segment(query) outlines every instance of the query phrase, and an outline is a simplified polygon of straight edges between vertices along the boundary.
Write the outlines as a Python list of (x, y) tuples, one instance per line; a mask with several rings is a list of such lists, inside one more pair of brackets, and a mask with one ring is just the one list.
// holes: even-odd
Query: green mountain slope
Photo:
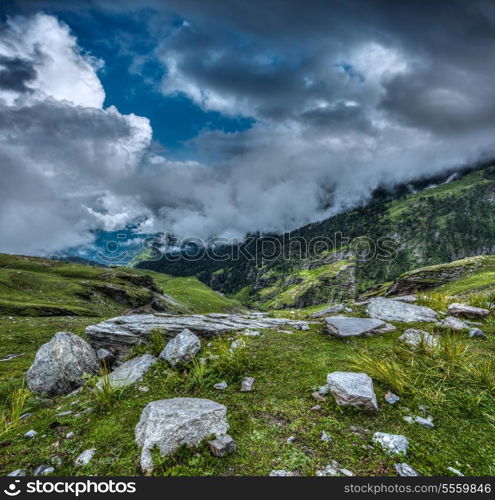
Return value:
[[(305, 287), (295, 290), (294, 285), (305, 270), (324, 273), (326, 266), (337, 263), (353, 262), (345, 280), (333, 284), (333, 296), (346, 298), (381, 283), (391, 281), (403, 273), (418, 267), (443, 263), (471, 256), (495, 253), (495, 167), (486, 167), (468, 173), (455, 180), (416, 192), (391, 201), (375, 201), (365, 206), (304, 227), (285, 235), (269, 238), (280, 245), (279, 257), (275, 259), (261, 259), (261, 252), (266, 236), (245, 242), (238, 248), (223, 248), (226, 255), (240, 255), (240, 258), (224, 260), (212, 259), (206, 256), (191, 263), (184, 259), (173, 262), (167, 258), (152, 262), (141, 260), (137, 267), (179, 275), (195, 275), (213, 288), (236, 296), (259, 307), (270, 307), (274, 304), (284, 307), (305, 306), (327, 302), (330, 298), (328, 288), (321, 289), (319, 280), (313, 282), (314, 292)], [(311, 243), (325, 237), (334, 242), (337, 236), (344, 243), (333, 248), (316, 243), (309, 244), (309, 253), (301, 256), (297, 245), (292, 245), (289, 241), (301, 239)], [(243, 251), (256, 257), (252, 259), (242, 255)], [(366, 244), (370, 245), (371, 250), (366, 251)], [(369, 254), (363, 257), (363, 249)]]

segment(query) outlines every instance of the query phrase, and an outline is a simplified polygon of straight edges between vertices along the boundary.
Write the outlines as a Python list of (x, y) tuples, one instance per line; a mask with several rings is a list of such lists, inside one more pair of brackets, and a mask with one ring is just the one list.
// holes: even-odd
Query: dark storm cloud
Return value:
[(36, 75), (36, 71), (32, 62), (16, 57), (0, 56), (0, 89), (19, 92), (22, 93), (29, 92), (31, 89), (26, 85), (31, 81), (35, 79)]

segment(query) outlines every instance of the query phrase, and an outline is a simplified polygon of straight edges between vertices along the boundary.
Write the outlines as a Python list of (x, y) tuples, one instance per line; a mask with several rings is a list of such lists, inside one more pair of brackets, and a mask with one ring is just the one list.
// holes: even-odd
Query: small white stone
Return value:
[(32, 439), (32, 438), (36, 437), (37, 433), (35, 430), (29, 430), (29, 431), (25, 433), (24, 437), (28, 439)]
[(88, 464), (92, 459), (94, 455), (96, 450), (94, 449), (89, 449), (84, 451), (78, 456), (78, 457), (75, 462), (76, 467), (77, 466), (84, 466)]

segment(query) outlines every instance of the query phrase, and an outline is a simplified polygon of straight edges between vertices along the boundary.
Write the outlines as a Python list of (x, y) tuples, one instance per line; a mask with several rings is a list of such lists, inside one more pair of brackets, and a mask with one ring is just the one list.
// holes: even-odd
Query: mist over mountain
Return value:
[[(260, 1), (238, 4), (219, 1), (206, 10), (199, 1), (152, 1), (100, 2), (54, 2), (15, 2), (6, 7), (0, 41), (0, 153), (2, 169), (0, 224), (3, 251), (48, 255), (94, 244), (97, 232), (114, 232), (136, 226), (136, 234), (166, 232), (182, 237), (241, 237), (250, 232), (284, 232), (366, 203), (380, 187), (388, 188), (473, 163), (494, 153), (495, 91), (490, 70), (495, 58), (495, 12), (491, 1), (386, 2), (298, 2)], [(111, 26), (102, 34), (100, 26)]]

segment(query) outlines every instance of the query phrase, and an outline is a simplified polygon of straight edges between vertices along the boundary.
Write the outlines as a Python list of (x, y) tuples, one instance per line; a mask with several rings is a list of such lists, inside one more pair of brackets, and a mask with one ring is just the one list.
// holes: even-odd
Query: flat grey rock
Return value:
[(50, 341), (44, 344), (38, 349), (33, 362), (26, 375), (27, 384), (30, 390), (38, 394), (45, 394), (50, 396), (68, 394), (82, 386), (84, 382), (83, 375), (88, 374), (94, 374), (101, 368), (94, 351), (88, 343), (77, 335), (67, 332), (57, 332)]
[(425, 418), (423, 417), (417, 416), (414, 418), (414, 422), (424, 427), (429, 428), (431, 429), (435, 427), (432, 419), (430, 418)]
[(356, 336), (368, 336), (380, 332), (380, 329), (387, 326), (385, 322), (379, 319), (363, 318), (340, 316), (333, 316), (325, 318), (325, 330), (329, 333), (340, 338), (344, 338)]
[(218, 390), (223, 390), (227, 389), (228, 385), (229, 384), (225, 381), (224, 381), (217, 383), (213, 385), (214, 388)]
[(24, 435), (25, 438), (28, 439), (33, 439), (38, 433), (34, 430), (28, 430)]
[(402, 454), (406, 455), (409, 442), (405, 436), (401, 435), (391, 434), (380, 432), (376, 432), (373, 436), (372, 441), (380, 445), (385, 452), (392, 454)]
[(422, 475), (411, 466), (406, 463), (398, 463), (393, 465), (398, 475), (404, 477), (418, 477)]
[(378, 411), (378, 406), (372, 380), (366, 373), (344, 372), (334, 372), (327, 375), (327, 383), (338, 405), (343, 406), (350, 406), (359, 407), (373, 411)]
[(423, 344), (427, 347), (434, 348), (438, 346), (439, 342), (436, 337), (432, 336), (427, 332), (417, 329), (407, 329), (398, 339), (398, 340), (405, 343), (411, 347), (417, 348)]
[(468, 334), (470, 339), (471, 338), (485, 338), (486, 336), (484, 332), (478, 328), (470, 328)]
[(477, 318), (482, 319), (487, 317), (491, 313), (488, 309), (471, 306), (465, 304), (459, 303), (453, 303), (448, 306), (447, 313), (456, 316), (460, 316), (466, 318), (473, 319)]
[(389, 391), (389, 392), (386, 393), (384, 397), (385, 401), (390, 404), (394, 404), (400, 400), (400, 397), (397, 395)]
[(437, 318), (437, 313), (430, 308), (381, 297), (378, 297), (371, 300), (366, 309), (367, 313), (370, 317), (380, 319), (384, 321), (413, 322), (435, 322)]
[(51, 466), (47, 465), (41, 465), (37, 467), (36, 467), (33, 472), (33, 476), (47, 475), (51, 474), (55, 472), (55, 468)]
[(151, 452), (156, 446), (162, 456), (169, 455), (182, 445), (190, 447), (199, 445), (203, 440), (212, 436), (221, 436), (226, 435), (229, 427), (226, 417), (227, 410), (225, 406), (210, 400), (195, 398), (173, 398), (150, 402), (143, 409), (140, 420), (135, 429), (135, 437), (137, 445), (142, 448), (140, 461), (142, 470), (147, 471), (153, 468), (153, 462)]
[(172, 366), (182, 363), (189, 363), (197, 354), (201, 348), (201, 340), (193, 333), (188, 329), (186, 328), (168, 342), (166, 346), (160, 354), (160, 358), (168, 362)]
[[(148, 371), (158, 360), (158, 359), (149, 354), (143, 354), (145, 355), (138, 356), (124, 363), (108, 375), (110, 384), (115, 388), (123, 388), (135, 383), (142, 381), (144, 376)], [(97, 388), (101, 388), (102, 380), (100, 379), (97, 384)]]
[(158, 313), (154, 314), (138, 314), (116, 317), (87, 327), (85, 331), (91, 344), (96, 349), (102, 348), (114, 351), (118, 360), (122, 361), (130, 348), (138, 344), (149, 342), (150, 331), (157, 328), (165, 332), (166, 336), (170, 338), (174, 337), (186, 328), (199, 337), (213, 337), (230, 333), (234, 331), (253, 330), (262, 330), (286, 326), (295, 328), (308, 326), (308, 322), (283, 318), (273, 318), (257, 313), (233, 314), (225, 314), (213, 313), (206, 315), (199, 314), (184, 316)]
[(449, 328), (453, 330), (460, 331), (469, 329), (469, 327), (466, 323), (459, 319), (453, 316), (448, 316), (438, 323), (441, 327)]

